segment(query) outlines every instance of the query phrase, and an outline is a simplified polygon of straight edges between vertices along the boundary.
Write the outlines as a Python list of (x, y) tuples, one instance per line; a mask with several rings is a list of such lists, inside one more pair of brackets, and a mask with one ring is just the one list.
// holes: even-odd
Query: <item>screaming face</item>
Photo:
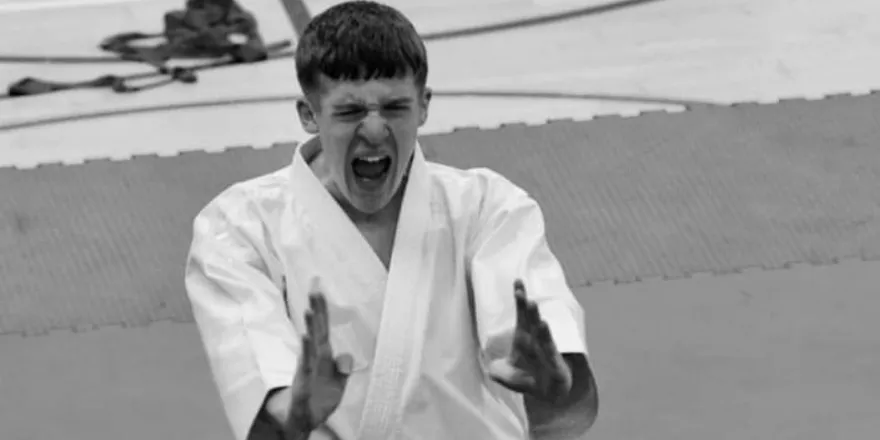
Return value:
[(319, 135), (322, 147), (322, 165), (314, 171), (340, 203), (363, 214), (376, 214), (388, 205), (401, 190), (415, 148), (418, 128), (426, 121), (430, 91), (417, 86), (412, 75), (398, 78), (355, 81), (335, 81), (325, 77), (321, 78), (321, 92), (308, 101), (304, 100), (298, 103), (299, 116), (307, 133)]

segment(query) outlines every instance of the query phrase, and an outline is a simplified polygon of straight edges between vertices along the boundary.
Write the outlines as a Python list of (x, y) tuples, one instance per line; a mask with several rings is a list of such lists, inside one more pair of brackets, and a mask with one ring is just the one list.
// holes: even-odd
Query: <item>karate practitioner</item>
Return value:
[(295, 57), (298, 80), (305, 94), (297, 108), (303, 128), (314, 137), (296, 148), (291, 164), (279, 171), (230, 186), (208, 204), (194, 220), (194, 235), (186, 270), (186, 287), (208, 359), (235, 439), (446, 440), (516, 440), (532, 438), (581, 438), (595, 419), (598, 405), (596, 385), (587, 356), (583, 313), (566, 283), (563, 270), (546, 243), (543, 215), (536, 201), (509, 180), (487, 169), (461, 170), (426, 161), (416, 136), (427, 117), (432, 93), (426, 85), (428, 70), (426, 48), (411, 24), (397, 9), (361, 0), (337, 5), (314, 17), (299, 41)]

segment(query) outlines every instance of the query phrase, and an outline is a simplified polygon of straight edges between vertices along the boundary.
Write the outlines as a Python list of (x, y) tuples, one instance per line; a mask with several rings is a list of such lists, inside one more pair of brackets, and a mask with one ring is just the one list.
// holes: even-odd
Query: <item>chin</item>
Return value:
[(382, 211), (385, 207), (389, 206), (387, 202), (383, 201), (384, 202), (356, 202), (351, 204), (355, 209), (363, 214), (368, 215), (374, 215)]
[(373, 215), (378, 213), (387, 207), (394, 201), (396, 196), (403, 186), (400, 181), (401, 179), (397, 178), (400, 174), (396, 173), (388, 178), (393, 179), (395, 181), (386, 183), (389, 187), (380, 194), (358, 193), (356, 189), (351, 188), (347, 194), (348, 204), (357, 211), (366, 215)]

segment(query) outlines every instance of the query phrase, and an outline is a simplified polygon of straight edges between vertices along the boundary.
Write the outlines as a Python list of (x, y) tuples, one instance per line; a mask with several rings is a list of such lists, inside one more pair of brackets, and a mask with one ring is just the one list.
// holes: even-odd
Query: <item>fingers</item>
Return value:
[(309, 347), (312, 351), (310, 356), (314, 359), (322, 354), (322, 344), (318, 329), (319, 323), (318, 324), (319, 318), (312, 309), (305, 312), (306, 336), (309, 341)]
[(532, 332), (536, 331), (538, 326), (543, 322), (537, 304), (528, 300), (526, 307), (526, 311), (525, 314), (527, 323)]
[(312, 374), (314, 368), (315, 354), (315, 350), (313, 340), (308, 335), (302, 336), (302, 352), (299, 365), (300, 375), (304, 378)]
[(524, 298), (526, 292), (525, 288), (524, 283), (521, 279), (516, 279), (514, 283), (514, 290), (516, 294), (521, 294)]
[(527, 313), (527, 304), (526, 293), (523, 281), (518, 278), (514, 283), (514, 291), (516, 310), (516, 328), (521, 329), (526, 327), (528, 322)]
[(553, 340), (547, 323), (541, 320), (537, 326), (534, 335), (539, 342), (545, 347), (548, 343), (553, 345)]
[(328, 337), (328, 314), (326, 300), (322, 292), (319, 279), (315, 277), (312, 281), (309, 292), (309, 310), (313, 315), (313, 321), (311, 326), (306, 326), (318, 346), (322, 345)]
[(297, 370), (292, 384), (291, 405), (291, 410), (298, 408), (305, 408), (304, 403), (308, 401), (311, 396), (310, 394), (311, 388), (307, 385), (311, 382), (314, 370), (314, 351), (313, 344), (310, 338), (306, 335), (301, 338), (302, 351)]
[(320, 292), (312, 292), (309, 296), (309, 310), (305, 313), (306, 330), (313, 343), (315, 361), (327, 366), (332, 365), (332, 349), (329, 336), (330, 330), (328, 307), (325, 297)]
[[(307, 335), (304, 339), (304, 359), (310, 361), (313, 370), (318, 368), (323, 372), (319, 374), (334, 373), (343, 379), (348, 377), (353, 370), (354, 361), (351, 355), (343, 354), (334, 359), (329, 335), (330, 331), (329, 315), (327, 301), (321, 293), (313, 291), (309, 296), (309, 304), (310, 308), (305, 314), (305, 319)], [(306, 347), (305, 341), (309, 342), (308, 347), (309, 353), (305, 352)]]
[(515, 366), (527, 369), (531, 369), (541, 364), (543, 354), (540, 345), (534, 336), (524, 331), (517, 334), (514, 338), (514, 347), (510, 356), (510, 360)]
[(537, 304), (527, 299), (524, 283), (521, 279), (517, 279), (514, 284), (514, 291), (516, 304), (517, 318), (517, 328), (526, 330), (534, 335), (537, 330), (538, 325), (543, 322), (538, 308)]
[(314, 292), (309, 295), (309, 302), (310, 310), (314, 317), (312, 325), (309, 329), (316, 343), (319, 347), (327, 343), (329, 339), (329, 321), (327, 302), (322, 293)]
[(543, 360), (556, 354), (556, 347), (547, 324), (542, 318), (538, 305), (534, 302), (527, 299), (524, 283), (521, 279), (517, 279), (514, 284), (514, 288), (517, 314), (517, 334), (515, 338), (518, 354), (526, 362), (534, 362)]

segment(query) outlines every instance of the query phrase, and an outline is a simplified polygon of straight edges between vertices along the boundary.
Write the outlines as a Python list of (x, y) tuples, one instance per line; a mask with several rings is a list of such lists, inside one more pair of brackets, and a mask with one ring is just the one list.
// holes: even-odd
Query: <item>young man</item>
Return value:
[(587, 359), (582, 312), (566, 283), (562, 269), (546, 243), (542, 213), (535, 201), (507, 179), (487, 169), (459, 170), (426, 161), (417, 141), (417, 131), (427, 118), (431, 92), (426, 86), (428, 67), (425, 46), (409, 21), (395, 9), (372, 2), (359, 1), (336, 5), (315, 17), (304, 32), (296, 52), (297, 76), (306, 97), (297, 105), (302, 126), (315, 137), (297, 148), (290, 167), (232, 186), (207, 205), (194, 221), (194, 237), (186, 271), (186, 285), (211, 368), (236, 439), (330, 439), (353, 440), (456, 439), (509, 440), (551, 435), (555, 438), (579, 438), (591, 425), (597, 413), (596, 385)]

